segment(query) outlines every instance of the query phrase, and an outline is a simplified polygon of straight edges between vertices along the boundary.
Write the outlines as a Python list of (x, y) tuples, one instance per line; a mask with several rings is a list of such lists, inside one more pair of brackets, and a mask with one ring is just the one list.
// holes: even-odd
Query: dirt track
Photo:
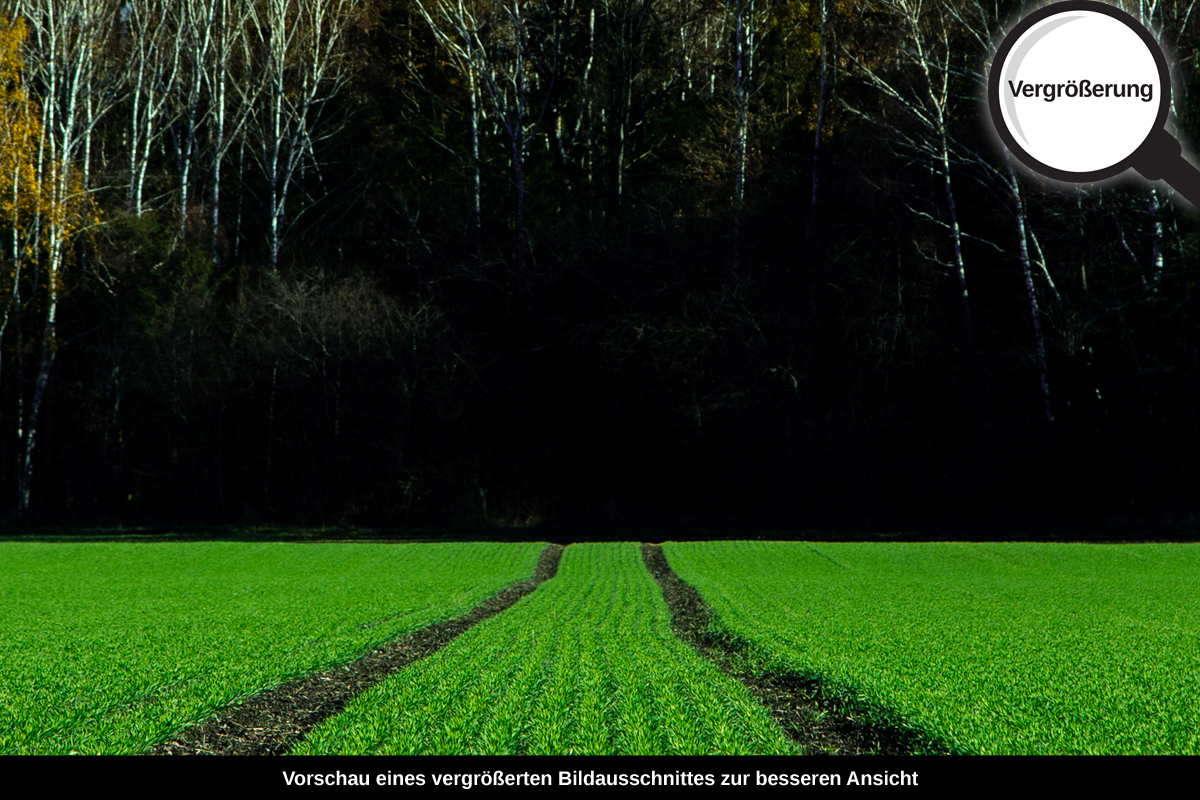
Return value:
[(275, 755), (284, 753), (323, 720), (337, 713), (352, 699), (398, 670), (435, 652), (476, 624), (505, 610), (536, 589), (538, 585), (556, 575), (563, 547), (552, 543), (544, 549), (531, 578), (511, 584), (460, 617), (423, 628), (374, 650), (351, 663), (301, 677), (231, 707), (197, 726), (184, 729), (178, 736), (155, 747), (149, 755)]
[(672, 627), (677, 636), (724, 672), (742, 682), (758, 700), (764, 704), (787, 734), (807, 752), (813, 754), (869, 754), (910, 755), (919, 741), (910, 731), (872, 726), (825, 693), (818, 682), (799, 675), (756, 671), (749, 665), (746, 642), (718, 635), (713, 625), (714, 617), (696, 590), (674, 574), (660, 545), (642, 544), (642, 554), (647, 568), (662, 588), (665, 600), (672, 614)]
[[(556, 574), (564, 546), (550, 543), (543, 551), (531, 578), (511, 584), (460, 617), (429, 626), (376, 649), (349, 664), (306, 675), (245, 700), (150, 750), (150, 755), (282, 755), (325, 719), (339, 712), (349, 701), (395, 672), (436, 652), (469, 628), (507, 609)], [(814, 754), (877, 754), (902, 755), (911, 753), (920, 740), (915, 733), (899, 729), (875, 727), (825, 693), (818, 682), (799, 675), (764, 672), (753, 668), (744, 642), (718, 634), (713, 615), (694, 588), (680, 579), (671, 569), (660, 545), (642, 544), (641, 551), (646, 566), (660, 586), (672, 616), (672, 628), (676, 635), (724, 672), (742, 682), (805, 751)]]

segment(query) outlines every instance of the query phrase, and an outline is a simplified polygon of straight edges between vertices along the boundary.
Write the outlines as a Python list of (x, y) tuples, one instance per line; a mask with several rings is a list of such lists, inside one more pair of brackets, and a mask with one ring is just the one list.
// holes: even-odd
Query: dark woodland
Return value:
[[(983, 96), (990, 49), (1022, 6), (970, 0), (203, 0), (4, 0), (0, 60), (0, 517), (8, 526), (181, 524), (691, 526), (703, 528), (1085, 526), (1112, 520), (1186, 524), (1199, 511), (1200, 215), (1166, 187), (1128, 179), (1086, 188), (1048, 182), (1011, 164), (991, 131)], [(1190, 0), (1126, 4), (1174, 53), (1174, 130), (1184, 143), (1200, 143), (1194, 76), (1200, 23)]]

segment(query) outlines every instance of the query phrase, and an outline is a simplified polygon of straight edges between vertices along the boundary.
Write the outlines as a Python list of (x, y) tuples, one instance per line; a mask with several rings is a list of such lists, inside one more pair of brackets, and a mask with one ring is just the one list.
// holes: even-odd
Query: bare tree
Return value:
[(1007, 176), (1015, 205), (1014, 214), (1017, 227), (1019, 252), (1022, 271), (1035, 337), (1036, 358), (1039, 374), (1039, 385), (1045, 422), (1049, 425), (1054, 425), (1054, 416), (1050, 397), (1045, 340), (1041, 314), (1034, 285), (1029, 248), (1029, 237), (1032, 232), (1028, 229), (1026, 208), (1017, 175), (1009, 160), (1007, 165)]
[[(534, 135), (545, 114), (559, 66), (556, 58), (541, 70), (541, 80), (547, 84), (545, 98), (537, 117), (531, 120), (529, 93), (539, 82), (539, 71), (531, 66), (530, 29), (536, 5), (518, 0), (502, 3), (468, 3), (462, 0), (415, 0), (416, 6), (438, 41), (451, 56), (456, 69), (467, 78), (472, 100), (472, 129), (476, 209), (479, 203), (478, 128), (474, 118), (478, 111), (477, 96), (486, 93), (494, 118), (508, 136), (516, 199), (517, 269), (523, 272), (528, 250), (525, 216), (526, 194), (525, 164), (527, 143)], [(558, 17), (551, 12), (553, 51), (557, 55), (561, 32), (557, 29)]]
[(741, 251), (741, 231), (744, 201), (751, 102), (755, 87), (755, 74), (757, 46), (768, 23), (769, 4), (758, 0), (735, 0), (733, 8), (736, 122), (735, 130), (734, 215), (733, 236), (734, 240), (733, 273), (735, 280), (739, 278)]
[[(251, 61), (249, 32), (254, 6), (245, 0), (203, 0), (213, 37), (210, 56), (203, 64), (204, 82), (209, 104), (209, 122), (211, 133), (210, 155), (211, 159), (210, 188), (211, 257), (214, 268), (219, 264), (219, 237), (220, 227), (221, 177), (224, 161), (234, 143), (244, 144), (243, 131), (257, 102), (259, 84), (247, 78)], [(239, 163), (239, 174), (244, 165)]]
[(117, 71), (101, 61), (107, 41), (111, 43), (118, 17), (117, 3), (110, 0), (23, 0), (10, 6), (13, 17), (22, 17), (29, 27), (25, 63), (41, 100), (40, 138), (36, 165), (37, 183), (50, 197), (40, 204), (33, 223), (38, 239), (45, 239), (43, 254), (33, 261), (33, 286), (45, 285), (44, 315), (41, 321), (40, 354), (28, 405), (17, 424), (24, 449), (18, 489), (18, 504), (22, 513), (29, 508), (39, 417), (58, 348), (57, 319), (68, 249), (74, 235), (86, 224), (88, 160), (93, 129), (118, 98)]
[(820, 62), (817, 115), (814, 128), (811, 209), (805, 237), (811, 235), (812, 227), (815, 220), (818, 194), (821, 138), (823, 125), (828, 84), (827, 75), (827, 27), (828, 23), (827, 0), (819, 0), (818, 11), (819, 15), (819, 52)]
[(219, 35), (215, 22), (215, 0), (194, 0), (176, 5), (174, 11), (179, 17), (176, 36), (181, 52), (181, 65), (177, 85), (183, 130), (176, 138), (179, 179), (179, 214), (177, 238), (182, 240), (185, 236), (193, 160), (197, 152), (197, 131), (214, 109), (202, 105), (205, 80), (209, 73), (208, 66), (214, 47), (214, 38)]
[[(1041, 272), (1057, 305), (1061, 310), (1062, 300), (1051, 276), (1030, 220), (1026, 199), (1019, 176), (1013, 168), (1009, 154), (1005, 149), (1003, 167), (997, 166), (991, 158), (956, 141), (943, 125), (941, 138), (944, 157), (954, 150), (963, 161), (971, 163), (978, 173), (1002, 186), (1011, 199), (1009, 206), (1016, 226), (1019, 257), (1033, 331), (1043, 418), (1049, 428), (1054, 426), (1054, 413), (1050, 395), (1044, 315), (1039, 304), (1033, 276), (1033, 260), (1029, 246), (1031, 241), (1039, 256), (1037, 260)], [(979, 2), (941, 2), (938, 13), (942, 31), (950, 30), (951, 25), (957, 35), (983, 53), (992, 54), (992, 34), (1001, 26), (996, 9)], [(981, 93), (986, 83), (985, 71), (971, 62), (955, 65), (946, 58), (946, 72), (966, 81)], [(949, 157), (943, 159), (949, 188)], [(943, 40), (949, 48), (950, 36), (943, 33)], [(966, 300), (965, 277), (962, 281), (964, 304)]]
[(144, 186), (151, 152), (172, 121), (167, 115), (172, 111), (171, 101), (179, 78), (186, 32), (179, 27), (182, 21), (176, 13), (190, 4), (181, 4), (175, 8), (150, 0), (130, 0), (121, 6), (120, 13), (128, 46), (128, 84), (131, 95), (130, 125), (128, 142), (130, 170), (127, 206), (131, 213), (141, 217), (144, 209)]
[(946, 220), (922, 210), (915, 213), (940, 225), (948, 232), (953, 252), (952, 266), (957, 278), (964, 325), (969, 345), (974, 350), (975, 342), (963, 252), (963, 234), (956, 205), (952, 166), (957, 159), (950, 125), (957, 113), (958, 96), (952, 89), (952, 80), (959, 71), (959, 65), (955, 63), (951, 37), (956, 20), (938, 0), (885, 0), (883, 6), (896, 22), (899, 34), (895, 45), (896, 75), (889, 74), (884, 65), (852, 52), (845, 53), (866, 80), (903, 111), (906, 121), (902, 124), (892, 123), (860, 108), (848, 106), (850, 111), (886, 129), (903, 152), (932, 170), (940, 179), (946, 204)]
[(271, 270), (278, 270), (280, 250), (287, 230), (286, 219), (288, 199), (299, 175), (313, 161), (315, 144), (334, 133), (325, 113), (329, 103), (344, 87), (350, 75), (346, 35), (361, 8), (362, 0), (329, 0), (320, 3), (302, 0), (261, 0), (248, 22), (255, 51), (254, 71), (242, 90), (249, 101), (254, 83), (261, 87), (254, 98), (257, 155), (267, 181), (269, 194), (268, 215)]
[(471, 183), (472, 205), (472, 223), (476, 236), (477, 247), (479, 229), (482, 222), (482, 187), (480, 149), (481, 95), (483, 91), (483, 81), (479, 71), (481, 54), (477, 57), (475, 33), (477, 25), (474, 15), (461, 1), (456, 4), (442, 1), (431, 3), (414, 0), (417, 10), (439, 43), (450, 57), (450, 62), (458, 73), (466, 79), (469, 99), (469, 110), (468, 115), (471, 132), (471, 146), (472, 176)]

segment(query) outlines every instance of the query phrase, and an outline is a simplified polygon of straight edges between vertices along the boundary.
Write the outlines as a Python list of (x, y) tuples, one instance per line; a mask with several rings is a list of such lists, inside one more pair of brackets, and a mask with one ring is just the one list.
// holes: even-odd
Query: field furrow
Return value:
[(462, 614), (506, 585), (530, 575), (542, 544), (299, 544), (226, 542), (61, 544), (0, 542), (0, 604), (4, 609), (0, 657), (0, 753), (130, 753), (142, 751), (224, 707), (294, 677), (351, 660), (376, 645), (423, 626)]
[(998, 753), (1200, 753), (1200, 594), (1194, 576), (1200, 572), (1200, 545), (1098, 545), (1026, 543), (820, 543), (714, 542), (668, 544), (663, 547), (673, 569), (697, 590), (730, 634), (751, 643), (767, 668), (809, 675), (882, 722), (914, 727), (965, 751)]
[(893, 725), (883, 724), (841, 702), (827, 691), (821, 682), (791, 669), (773, 671), (765, 667), (760, 657), (741, 639), (729, 636), (693, 586), (681, 580), (670, 567), (660, 545), (643, 544), (641, 549), (646, 566), (662, 588), (664, 597), (672, 616), (672, 628), (677, 636), (723, 672), (741, 682), (806, 754), (851, 755), (861, 754), (906, 755), (915, 753), (934, 754), (947, 752), (945, 745), (917, 732)]
[(656, 583), (644, 568), (637, 544), (575, 544), (565, 549), (558, 575), (506, 612), (472, 628), (441, 651), (373, 687), (319, 727), (294, 752), (305, 754), (339, 753), (438, 754), (498, 753), (608, 754), (793, 753), (797, 749), (743, 687), (700, 658), (670, 632), (670, 616)]

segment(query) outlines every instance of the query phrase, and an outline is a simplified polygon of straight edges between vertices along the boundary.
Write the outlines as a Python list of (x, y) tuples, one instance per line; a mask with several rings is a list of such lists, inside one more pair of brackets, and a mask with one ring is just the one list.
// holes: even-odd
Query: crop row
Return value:
[(1200, 594), (1195, 587), (1200, 568), (1200, 545), (1131, 545), (908, 543), (668, 543), (664, 551), (676, 572), (695, 587), (731, 633), (753, 644), (769, 667), (809, 674), (883, 719), (921, 728), (964, 751), (991, 753), (1200, 753)]
[(439, 652), (374, 687), (316, 729), (300, 747), (299, 753), (473, 754), (614, 754), (792, 753), (796, 749), (743, 686), (722, 674), (673, 636), (662, 593), (644, 567), (636, 544), (577, 544), (566, 549), (557, 576), (508, 611), (471, 629)]
[(0, 655), (0, 753), (131, 753), (140, 751), (232, 702), (298, 675), (351, 659), (368, 648), (420, 626), (461, 614), (504, 585), (529, 576), (541, 548), (540, 544), (306, 544), (221, 542), (134, 544), (55, 544), (0, 542), (0, 608), (4, 609)]
[[(669, 563), (715, 611), (720, 629), (747, 643), (750, 661), (763, 669), (811, 676), (878, 721), (918, 729), (960, 751), (989, 753), (1200, 753), (1200, 592), (1195, 591), (1200, 545), (915, 544), (716, 542), (666, 544)], [(140, 752), (235, 701), (299, 675), (352, 659), (370, 647), (430, 623), (458, 616), (507, 583), (530, 576), (541, 544), (23, 543), (0, 543), (0, 753)], [(444, 648), (378, 684), (318, 727), (298, 749), (305, 753), (792, 753), (798, 750), (742, 685), (722, 674), (673, 635), (664, 599), (633, 544), (570, 545), (554, 578), (506, 611), (468, 630)]]

